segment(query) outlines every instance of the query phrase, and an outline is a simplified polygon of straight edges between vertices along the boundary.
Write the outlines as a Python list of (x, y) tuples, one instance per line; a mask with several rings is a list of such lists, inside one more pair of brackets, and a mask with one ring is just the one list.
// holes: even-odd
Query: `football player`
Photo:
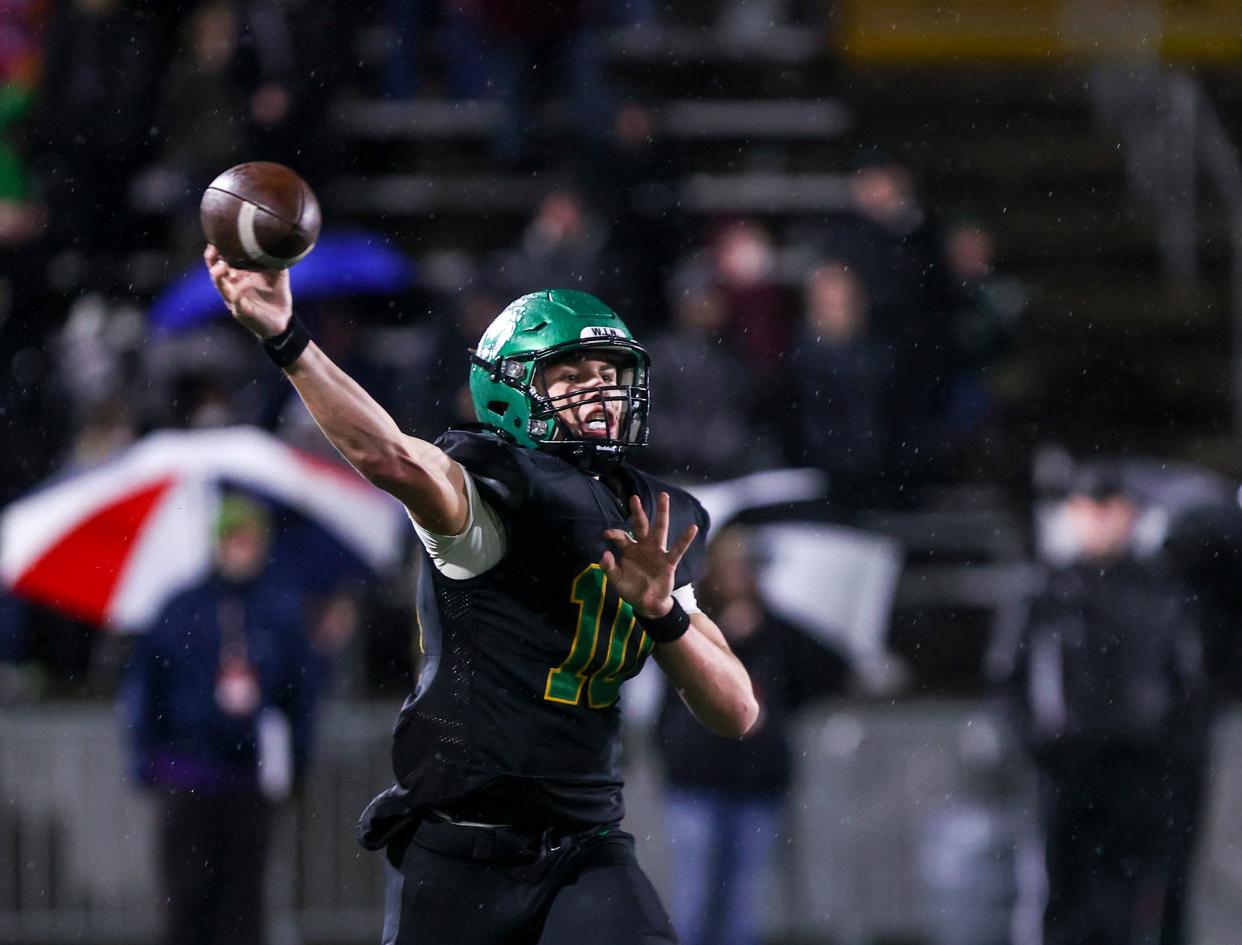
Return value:
[(234, 271), (210, 245), (204, 257), (219, 293), (293, 384), (327, 437), (363, 476), (404, 503), (427, 555), (418, 590), (420, 667), (417, 681), (396, 722), (393, 750), (396, 784), (371, 802), (358, 827), (362, 845), (387, 853), (389, 880), (383, 942), (401, 945), (562, 945), (676, 942), (665, 911), (635, 859), (633, 838), (622, 830), (619, 689), (653, 655), (698, 719), (715, 732), (739, 738), (756, 722), (758, 708), (748, 675), (711, 619), (696, 606), (693, 583), (700, 566), (708, 516), (692, 496), (639, 472), (625, 460), (647, 437), (649, 357), (615, 312), (591, 295), (567, 290), (542, 291), (519, 298), (498, 315), (470, 356), (470, 385), (478, 424), (444, 433), (434, 444), (404, 434), (382, 408), (316, 346), (294, 314), (287, 273)]

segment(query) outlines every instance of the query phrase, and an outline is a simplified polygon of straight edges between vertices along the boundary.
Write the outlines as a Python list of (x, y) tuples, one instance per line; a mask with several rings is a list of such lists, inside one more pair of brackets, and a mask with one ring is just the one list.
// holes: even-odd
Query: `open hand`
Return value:
[(603, 535), (617, 547), (617, 555), (610, 550), (601, 557), (600, 566), (623, 600), (630, 604), (639, 618), (656, 618), (667, 614), (672, 607), (676, 567), (698, 534), (698, 525), (689, 525), (671, 549), (666, 548), (669, 522), (670, 499), (668, 493), (662, 492), (658, 497), (653, 520), (649, 521), (638, 497), (630, 497), (632, 536), (621, 529), (607, 529)]
[(288, 271), (265, 272), (234, 269), (223, 259), (216, 248), (209, 244), (204, 251), (204, 258), (215, 287), (238, 321), (260, 338), (272, 337), (284, 331), (292, 315), (292, 299)]

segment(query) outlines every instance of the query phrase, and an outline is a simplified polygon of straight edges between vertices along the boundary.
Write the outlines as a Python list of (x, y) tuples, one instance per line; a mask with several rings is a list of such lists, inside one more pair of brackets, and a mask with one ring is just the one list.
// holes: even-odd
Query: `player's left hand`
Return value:
[(676, 567), (698, 534), (698, 525), (689, 525), (671, 548), (667, 548), (670, 507), (669, 494), (662, 492), (658, 497), (653, 519), (649, 520), (637, 495), (630, 499), (631, 534), (616, 528), (605, 530), (604, 536), (616, 546), (617, 552), (605, 551), (599, 565), (622, 599), (631, 605), (639, 618), (657, 618), (666, 615), (672, 607)]

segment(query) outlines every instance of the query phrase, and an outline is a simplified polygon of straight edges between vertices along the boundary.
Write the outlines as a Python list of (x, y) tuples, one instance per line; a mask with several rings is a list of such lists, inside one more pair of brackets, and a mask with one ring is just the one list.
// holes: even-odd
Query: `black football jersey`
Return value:
[(466, 580), (447, 579), (427, 560), (421, 571), (418, 596), (421, 667), (416, 685), (398, 717), (393, 748), (394, 769), (408, 804), (415, 808), (442, 807), (485, 822), (575, 825), (614, 822), (622, 817), (619, 732), (621, 684), (640, 670), (653, 645), (597, 564), (609, 544), (602, 534), (606, 528), (629, 529), (628, 495), (638, 495), (650, 518), (661, 490), (670, 493), (670, 542), (694, 522), (700, 533), (678, 566), (675, 587), (694, 581), (701, 564), (708, 524), (706, 511), (687, 493), (623, 465), (606, 484), (552, 454), (518, 447), (488, 433), (452, 430), (436, 443), (466, 469), (503, 524), (507, 548), (501, 562), (482, 575)]

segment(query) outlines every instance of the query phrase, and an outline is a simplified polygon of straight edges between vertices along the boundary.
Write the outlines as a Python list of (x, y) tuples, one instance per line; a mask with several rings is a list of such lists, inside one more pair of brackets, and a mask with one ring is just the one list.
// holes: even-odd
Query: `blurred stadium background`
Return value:
[[(1031, 867), (1031, 786), (991, 697), (990, 659), (1023, 619), (1025, 602), (1056, 546), (1054, 505), (1077, 460), (1124, 456), (1149, 486), (1153, 534), (1191, 505), (1236, 506), (1242, 398), (1242, 8), (1228, 0), (728, 0), (682, 5), (645, 0), (311, 2), (307, 0), (0, 0), (0, 499), (9, 503), (47, 479), (91, 467), (155, 430), (251, 424), (326, 456), (288, 388), (223, 312), (171, 292), (199, 264), (198, 195), (219, 170), (246, 159), (294, 165), (316, 188), (343, 255), (322, 258), (342, 279), (299, 297), (319, 341), (414, 432), (431, 435), (458, 416), (466, 346), (508, 298), (550, 282), (594, 290), (617, 308), (655, 352), (655, 440), (646, 466), (698, 489), (719, 524), (747, 521), (766, 541), (771, 604), (849, 653), (859, 673), (855, 691), (803, 716), (788, 838), (772, 882), (764, 928), (772, 943), (1026, 943), (1033, 915), (1016, 878)], [(9, 596), (0, 605), (0, 943), (146, 942), (157, 934), (149, 811), (126, 779), (112, 702), (127, 639)], [(359, 591), (362, 620), (342, 659), (309, 784), (282, 822), (269, 884), (276, 944), (375, 942), (381, 916), (378, 860), (355, 847), (351, 827), (365, 801), (386, 782), (388, 728), (412, 671), (410, 575), (406, 568)], [(1193, 899), (1196, 945), (1232, 944), (1242, 926), (1241, 728), (1233, 710), (1222, 715)], [(648, 691), (637, 681), (630, 711), (630, 825), (659, 886), (666, 888)], [(836, 331), (876, 352), (819, 378), (822, 337)], [(850, 410), (801, 411), (821, 382), (849, 395)], [(383, 254), (385, 276), (361, 287), (346, 276), (367, 252)], [(1236, 667), (1219, 668), (1227, 695), (1237, 695)], [(806, 601), (809, 582), (846, 591)]]

